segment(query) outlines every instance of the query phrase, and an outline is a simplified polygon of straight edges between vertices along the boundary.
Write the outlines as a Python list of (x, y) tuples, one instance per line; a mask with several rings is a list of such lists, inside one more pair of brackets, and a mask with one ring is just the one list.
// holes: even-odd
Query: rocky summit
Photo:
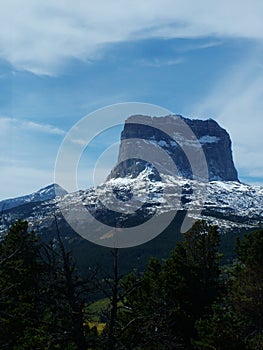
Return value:
[(20, 197), (12, 198), (0, 201), (0, 211), (3, 211), (24, 205), (28, 203), (30, 204), (34, 203), (47, 201), (53, 199), (57, 196), (62, 196), (67, 194), (67, 191), (57, 184), (51, 184), (31, 194), (25, 195)]
[[(162, 117), (152, 117), (139, 115), (129, 117), (126, 121), (121, 136), (121, 141), (118, 160), (118, 163), (111, 173), (108, 179), (128, 176), (135, 177), (147, 167), (154, 167), (153, 171), (155, 179), (159, 180), (160, 174), (180, 176), (190, 179), (205, 181), (239, 181), (232, 157), (231, 140), (229, 135), (226, 130), (219, 126), (217, 122), (212, 119), (205, 120), (191, 119), (184, 118), (179, 115), (170, 115)], [(169, 163), (169, 159), (172, 160), (174, 164)]]

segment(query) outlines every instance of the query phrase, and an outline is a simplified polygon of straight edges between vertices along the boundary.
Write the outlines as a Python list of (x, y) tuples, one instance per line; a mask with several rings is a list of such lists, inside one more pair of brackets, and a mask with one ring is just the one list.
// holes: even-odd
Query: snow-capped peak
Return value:
[(28, 195), (23, 196), (14, 198), (7, 199), (2, 201), (0, 201), (0, 210), (6, 210), (17, 207), (23, 205), (27, 203), (41, 202), (46, 201), (53, 199), (57, 196), (62, 196), (68, 193), (67, 192), (67, 191), (57, 184), (51, 184), (39, 190)]

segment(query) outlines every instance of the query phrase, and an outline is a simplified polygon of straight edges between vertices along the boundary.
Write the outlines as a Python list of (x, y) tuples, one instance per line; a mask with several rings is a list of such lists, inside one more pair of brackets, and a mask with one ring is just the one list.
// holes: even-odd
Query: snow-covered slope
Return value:
[[(83, 203), (88, 205), (92, 202), (95, 207), (99, 197), (103, 199), (103, 205), (111, 210), (116, 209), (116, 200), (112, 206), (112, 198), (117, 197), (117, 208), (123, 213), (131, 213), (135, 209), (144, 205), (145, 210), (148, 209), (148, 212), (153, 212), (158, 208), (157, 215), (161, 213), (173, 210), (188, 210), (188, 215), (197, 219), (204, 218), (214, 224), (228, 228), (235, 226), (253, 226), (260, 225), (263, 220), (263, 187), (249, 185), (238, 182), (225, 182), (221, 181), (203, 182), (177, 177), (167, 175), (163, 175), (161, 181), (152, 181), (151, 173), (151, 169), (147, 169), (135, 178), (120, 178), (112, 179), (100, 186), (95, 190), (84, 192), (80, 196)], [(78, 200), (76, 194), (67, 196), (71, 197), (71, 201)]]
[(63, 189), (63, 188), (56, 184), (52, 184), (50, 185), (45, 187), (31, 194), (19, 197), (8, 199), (1, 201), (0, 202), (0, 211), (5, 210), (17, 207), (25, 204), (28, 203), (40, 202), (45, 201), (52, 199), (56, 197), (56, 195), (60, 195), (61, 196), (67, 194), (67, 191)]
[(78, 218), (78, 210), (85, 207), (91, 214), (99, 220), (114, 222), (122, 218), (122, 222), (129, 224), (129, 218), (134, 217), (134, 213), (146, 219), (154, 215), (159, 215), (176, 210), (185, 210), (189, 216), (198, 219), (202, 218), (213, 224), (217, 224), (224, 231), (235, 227), (244, 228), (257, 227), (263, 224), (263, 187), (244, 184), (237, 182), (230, 182), (214, 181), (204, 183), (180, 177), (164, 175), (160, 181), (156, 181), (152, 176), (152, 169), (147, 168), (135, 178), (130, 177), (110, 179), (98, 187), (67, 194), (53, 199), (48, 199), (38, 203), (28, 202), (27, 207), (21, 206), (4, 211), (1, 229), (3, 231), (13, 221), (18, 218), (27, 219), (33, 227), (41, 230), (49, 227), (54, 218), (54, 212), (60, 217), (61, 211), (65, 213), (73, 213), (74, 217)]
[[(179, 211), (194, 219), (206, 219), (209, 223), (218, 225), (221, 229), (226, 231), (234, 227), (245, 228), (262, 226), (263, 220), (263, 187), (243, 184), (239, 182), (236, 169), (233, 162), (230, 135), (214, 121), (210, 119), (206, 121), (186, 119), (180, 116), (152, 117), (142, 116), (131, 116), (126, 122), (121, 138), (118, 163), (112, 171), (105, 182), (98, 187), (67, 194), (59, 185), (51, 185), (33, 194), (0, 202), (0, 208), (3, 212), (0, 231), (4, 232), (7, 226), (19, 218), (28, 220), (30, 225), (41, 231), (51, 227), (55, 213), (59, 221), (72, 221), (83, 227), (84, 231), (93, 230), (96, 220), (112, 227), (117, 226), (121, 223), (124, 227), (132, 227), (137, 226), (151, 218), (158, 215), (162, 217), (168, 213)], [(174, 162), (178, 171), (169, 171), (167, 160), (163, 158), (165, 152), (169, 154)], [(208, 176), (203, 176), (204, 164), (199, 162), (200, 156), (198, 149), (202, 149), (207, 166)], [(96, 228), (93, 233), (99, 236), (101, 232)], [(161, 148), (163, 153), (156, 152), (156, 148)], [(151, 160), (143, 157), (151, 155)], [(158, 170), (154, 165), (161, 165)], [(86, 211), (92, 215), (85, 215)]]

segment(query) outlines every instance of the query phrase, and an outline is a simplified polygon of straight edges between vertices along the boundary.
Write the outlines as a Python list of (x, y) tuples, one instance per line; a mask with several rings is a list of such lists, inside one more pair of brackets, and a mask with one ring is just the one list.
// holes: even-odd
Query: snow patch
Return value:
[(207, 144), (216, 143), (220, 141), (220, 138), (219, 138), (215, 136), (205, 135), (206, 136), (202, 136), (199, 140), (200, 143), (203, 144)]
[(165, 140), (161, 140), (157, 142), (159, 146), (168, 148), (169, 146)]

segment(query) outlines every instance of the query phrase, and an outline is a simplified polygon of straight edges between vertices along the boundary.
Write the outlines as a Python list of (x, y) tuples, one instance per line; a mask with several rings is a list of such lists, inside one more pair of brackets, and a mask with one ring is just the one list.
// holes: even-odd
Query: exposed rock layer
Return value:
[[(164, 173), (172, 175), (179, 175), (190, 179), (230, 181), (238, 181), (238, 176), (233, 162), (230, 137), (226, 130), (219, 126), (217, 122), (211, 119), (205, 120), (192, 120), (176, 115), (171, 115), (162, 117), (132, 116), (127, 119), (121, 135), (121, 142), (118, 159), (118, 164), (112, 171), (109, 178), (126, 177), (128, 176), (135, 177), (147, 167), (153, 167), (157, 181), (160, 173)], [(169, 158), (174, 162), (175, 168), (169, 164)], [(164, 157), (164, 152), (170, 157)]]

